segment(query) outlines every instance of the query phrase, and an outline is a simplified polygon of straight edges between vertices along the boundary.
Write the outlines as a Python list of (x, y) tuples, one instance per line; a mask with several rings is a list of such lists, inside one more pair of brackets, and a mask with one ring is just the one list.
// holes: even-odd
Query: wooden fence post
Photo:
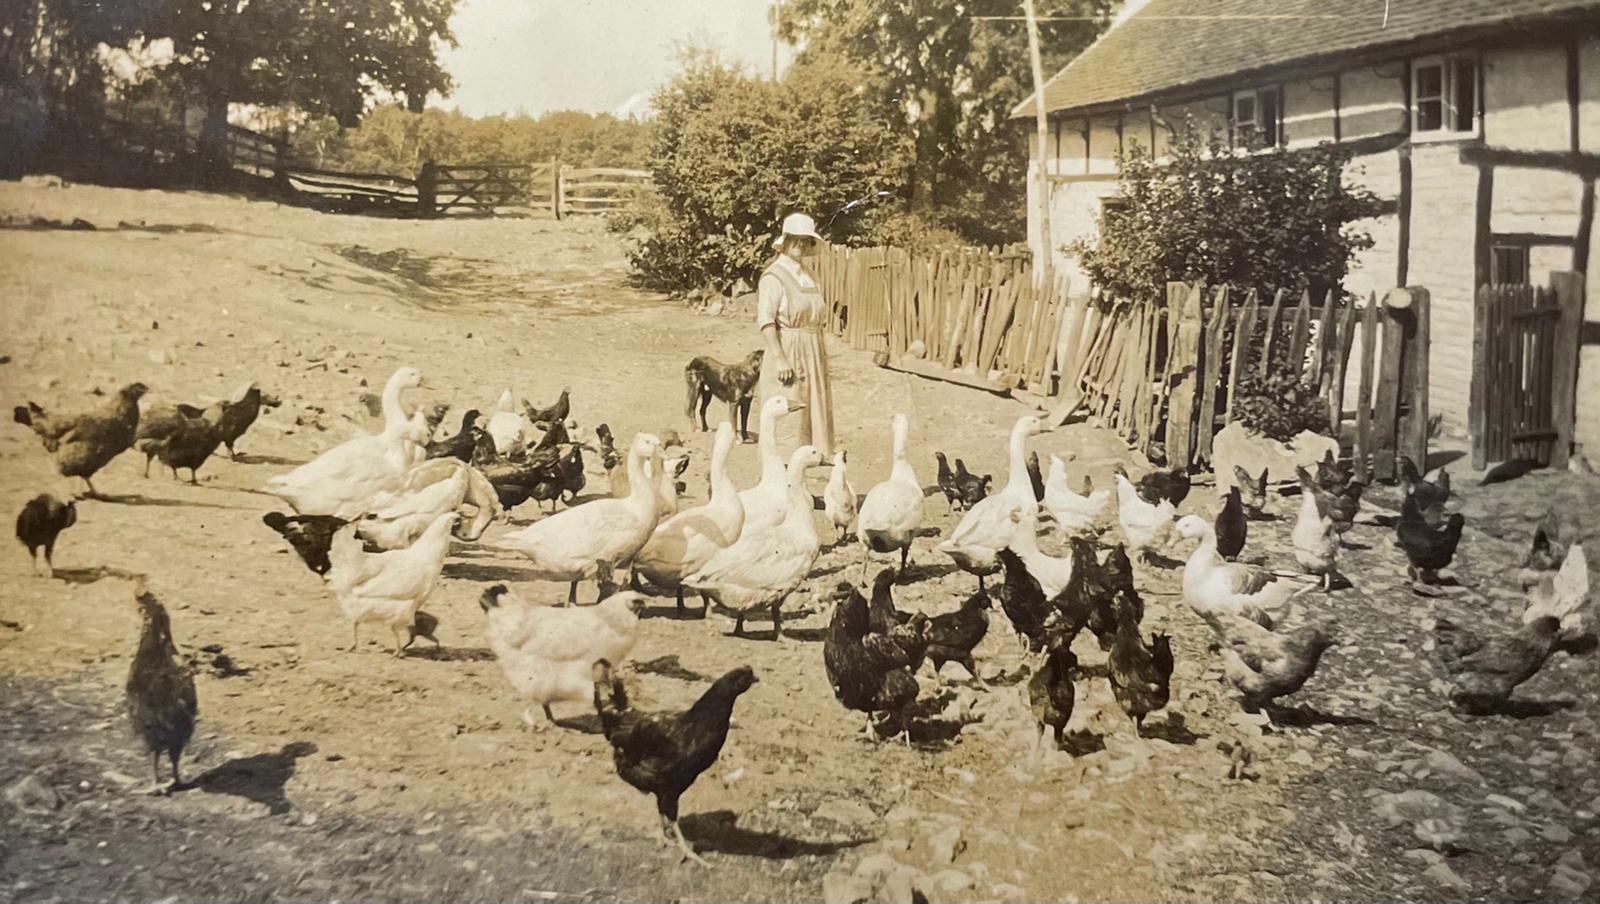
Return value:
[(1362, 313), (1362, 346), (1356, 407), (1357, 419), (1357, 432), (1354, 450), (1355, 478), (1365, 484), (1371, 482), (1370, 459), (1373, 451), (1371, 429), (1372, 407), (1372, 386), (1376, 348), (1378, 303), (1375, 293), (1369, 293), (1367, 304)]
[(1551, 451), (1550, 467), (1565, 470), (1570, 454), (1575, 420), (1576, 386), (1581, 321), (1584, 302), (1584, 274), (1568, 271), (1551, 273), (1551, 281), (1560, 309), (1560, 318), (1554, 342), (1551, 389), (1552, 423), (1556, 434)]
[(1415, 462), (1419, 469), (1425, 470), (1429, 437), (1429, 416), (1430, 296), (1428, 290), (1422, 287), (1408, 287), (1407, 292), (1411, 299), (1410, 321), (1407, 325), (1404, 373), (1408, 379), (1406, 385), (1402, 387), (1407, 403), (1407, 412), (1403, 420), (1399, 448)]
[(1469, 404), (1469, 431), (1472, 469), (1480, 471), (1487, 467), (1487, 442), (1488, 362), (1487, 351), (1489, 347), (1488, 326), (1490, 299), (1493, 289), (1488, 283), (1478, 286), (1475, 294), (1472, 369)]
[(553, 187), (552, 196), (553, 212), (556, 220), (563, 219), (563, 212), (565, 204), (564, 194), (565, 188), (563, 177), (563, 171), (566, 167), (558, 163), (555, 158), (552, 158)]
[(1212, 462), (1212, 448), (1215, 431), (1215, 421), (1218, 386), (1222, 378), (1223, 341), (1228, 312), (1228, 286), (1217, 286), (1210, 316), (1206, 319), (1205, 346), (1203, 354), (1202, 398), (1195, 437), (1195, 458), (1208, 465)]
[(437, 216), (437, 165), (432, 159), (424, 162), (416, 178), (418, 212), (421, 217), (430, 218)]
[(1181, 300), (1175, 296), (1174, 284), (1168, 283), (1169, 315), (1179, 318), (1174, 343), (1170, 351), (1172, 360), (1169, 371), (1177, 380), (1168, 398), (1168, 416), (1165, 444), (1167, 468), (1190, 467), (1193, 442), (1197, 384), (1200, 378), (1198, 372), (1204, 323), (1204, 287), (1178, 285), (1176, 292), (1182, 292)]
[[(1397, 433), (1404, 361), (1405, 329), (1402, 322), (1403, 310), (1409, 303), (1404, 289), (1391, 289), (1384, 299), (1382, 348), (1378, 368), (1377, 402), (1374, 408), (1374, 477), (1379, 480), (1389, 481), (1395, 478), (1398, 452)], [(1427, 470), (1425, 462), (1414, 462), (1419, 470)]]
[(1278, 289), (1275, 293), (1264, 328), (1262, 352), (1258, 368), (1259, 374), (1264, 377), (1268, 374), (1272, 365), (1272, 354), (1277, 338), (1277, 325), (1280, 314), (1285, 293), (1284, 289)]

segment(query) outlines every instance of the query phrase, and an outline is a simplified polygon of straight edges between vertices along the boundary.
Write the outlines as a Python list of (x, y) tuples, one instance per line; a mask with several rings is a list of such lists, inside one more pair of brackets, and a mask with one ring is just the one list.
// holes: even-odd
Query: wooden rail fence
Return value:
[(553, 209), (557, 218), (572, 214), (606, 213), (624, 206), (641, 190), (647, 190), (652, 184), (652, 175), (649, 171), (606, 167), (582, 168), (561, 166), (555, 184)]

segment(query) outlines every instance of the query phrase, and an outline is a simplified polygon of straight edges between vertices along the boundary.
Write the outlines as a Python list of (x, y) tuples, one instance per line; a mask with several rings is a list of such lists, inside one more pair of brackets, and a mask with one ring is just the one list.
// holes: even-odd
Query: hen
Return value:
[(1580, 543), (1573, 543), (1558, 571), (1546, 574), (1527, 590), (1527, 604), (1522, 616), (1522, 623), (1528, 624), (1541, 617), (1549, 616), (1558, 618), (1561, 623), (1561, 639), (1565, 641), (1580, 638), (1588, 629), (1591, 615), (1589, 611), (1590, 585), (1585, 549)]
[(1070, 647), (1072, 639), (1066, 632), (1052, 632), (1047, 641), (1047, 653), (1044, 663), (1028, 682), (1029, 706), (1041, 729), (1035, 749), (1036, 755), (1043, 752), (1047, 734), (1053, 732), (1055, 746), (1059, 749), (1063, 742), (1065, 728), (1071, 718), (1075, 701), (1075, 680), (1079, 662)]
[(133, 731), (151, 755), (155, 783), (160, 784), (159, 761), (164, 753), (171, 763), (173, 781), (167, 791), (181, 787), (180, 758), (194, 731), (198, 711), (196, 690), (192, 674), (180, 657), (172, 636), (170, 620), (164, 606), (149, 592), (142, 579), (136, 585), (135, 594), (142, 618), (140, 638), (125, 687), (127, 711)]
[(1169, 635), (1152, 633), (1149, 647), (1143, 643), (1133, 607), (1119, 600), (1117, 608), (1117, 633), (1108, 660), (1108, 676), (1114, 698), (1135, 724), (1136, 734), (1142, 734), (1142, 721), (1149, 714), (1167, 705), (1170, 692), (1170, 680), (1174, 667)]
[(426, 455), (428, 459), (451, 457), (470, 464), (477, 444), (475, 431), (477, 422), (481, 415), (479, 409), (469, 409), (464, 413), (459, 430), (452, 436), (445, 439), (428, 443), (426, 447)]
[(962, 511), (963, 502), (960, 490), (956, 482), (955, 475), (944, 452), (936, 450), (935, 455), (937, 466), (937, 484), (953, 511)]
[(884, 568), (875, 577), (872, 596), (869, 602), (869, 628), (873, 633), (892, 637), (905, 653), (913, 673), (919, 670), (926, 657), (928, 642), (926, 636), (917, 637), (903, 631), (896, 633), (896, 629), (908, 624), (915, 616), (911, 613), (898, 610), (894, 606), (892, 592), (897, 576), (894, 568)]
[(524, 412), (529, 421), (540, 428), (547, 428), (566, 421), (570, 413), (570, 389), (564, 388), (555, 403), (545, 408), (536, 408), (529, 404), (527, 400), (523, 400)]
[(329, 551), (335, 534), (349, 522), (334, 516), (324, 515), (299, 515), (291, 516), (276, 512), (270, 512), (262, 516), (262, 521), (287, 541), (310, 570), (317, 575), (325, 575), (332, 566), (329, 557)]
[(993, 480), (993, 474), (977, 475), (970, 472), (962, 459), (958, 458), (955, 461), (955, 485), (961, 500), (961, 509), (968, 510), (988, 496)]
[(1228, 626), (1227, 643), (1222, 650), (1225, 674), (1242, 696), (1246, 709), (1252, 712), (1280, 697), (1296, 693), (1314, 673), (1324, 652), (1336, 641), (1332, 627), (1317, 621), (1303, 621), (1293, 628), (1280, 624), (1276, 630), (1267, 629), (1248, 619), (1230, 615), (1221, 615)]
[(1234, 485), (1240, 489), (1243, 505), (1252, 518), (1259, 518), (1263, 516), (1268, 497), (1267, 485), (1270, 468), (1264, 467), (1259, 478), (1253, 477), (1242, 466), (1234, 465), (1235, 480)]
[(613, 758), (619, 777), (638, 790), (655, 797), (667, 843), (675, 839), (685, 858), (709, 866), (689, 845), (678, 824), (680, 798), (706, 770), (714, 764), (727, 737), (732, 710), (738, 697), (759, 681), (749, 666), (741, 666), (719, 677), (691, 707), (683, 712), (641, 712), (630, 708), (623, 680), (613, 675), (609, 661), (601, 659), (592, 666), (593, 698), (604, 736), (613, 749)]
[(53, 577), (53, 552), (59, 533), (76, 523), (76, 510), (74, 502), (63, 503), (50, 494), (44, 492), (26, 503), (16, 520), (15, 535), (29, 550), (31, 567), (38, 573), (39, 565), (39, 550), (43, 549), (43, 577)]
[[(1302, 492), (1310, 492), (1315, 498), (1319, 509), (1330, 519), (1337, 534), (1342, 535), (1352, 526), (1354, 519), (1360, 508), (1360, 500), (1365, 488), (1364, 484), (1352, 480), (1329, 487), (1301, 466), (1296, 466), (1296, 475), (1301, 482)], [(1334, 468), (1334, 473), (1343, 474)]]
[(1305, 469), (1297, 467), (1297, 475), (1301, 484), (1301, 503), (1291, 535), (1297, 562), (1306, 573), (1319, 576), (1324, 590), (1331, 589), (1337, 566), (1337, 555), (1340, 547), (1339, 530), (1332, 515), (1324, 509)]
[(1152, 505), (1160, 504), (1164, 500), (1169, 502), (1175, 507), (1181, 504), (1191, 489), (1191, 479), (1186, 469), (1179, 467), (1166, 471), (1153, 471), (1142, 476), (1137, 482), (1137, 488), (1140, 498)]
[(1435, 528), (1427, 522), (1420, 507), (1420, 497), (1414, 493), (1407, 496), (1402, 504), (1402, 512), (1396, 526), (1396, 541), (1407, 557), (1409, 574), (1413, 581), (1421, 579), (1424, 583), (1436, 583), (1438, 579), (1437, 571), (1449, 566), (1459, 543), (1464, 525), (1464, 516), (1459, 513), (1451, 514), (1441, 528)]
[(1214, 527), (1217, 539), (1217, 552), (1227, 561), (1234, 561), (1245, 546), (1248, 533), (1248, 524), (1240, 488), (1234, 485), (1229, 491), (1223, 507), (1218, 513)]
[(263, 392), (257, 384), (252, 382), (236, 391), (233, 396), (223, 402), (223, 412), (217, 427), (223, 444), (227, 449), (230, 460), (236, 458), (235, 444), (256, 421), (262, 408), (274, 409), (281, 405), (281, 398)]
[(935, 671), (936, 681), (943, 663), (953, 661), (959, 663), (982, 684), (971, 653), (985, 636), (988, 628), (988, 610), (991, 605), (989, 594), (981, 589), (966, 599), (957, 610), (931, 617), (926, 634), (927, 643), (926, 654)]
[(1069, 634), (1069, 640), (1086, 627), (1094, 634), (1101, 649), (1109, 651), (1114, 644), (1117, 623), (1116, 608), (1119, 597), (1132, 607), (1136, 623), (1143, 618), (1143, 603), (1133, 587), (1131, 563), (1120, 545), (1108, 551), (1106, 563), (1097, 562), (1093, 543), (1084, 538), (1074, 538), (1069, 542), (1074, 574), (1073, 578), (1052, 603), (1058, 614), (1057, 627)]
[(1118, 502), (1118, 520), (1128, 548), (1141, 559), (1147, 559), (1149, 548), (1163, 544), (1172, 531), (1175, 504), (1164, 498), (1157, 504), (1146, 501), (1138, 490), (1120, 470), (1116, 475)]
[(837, 699), (846, 707), (866, 714), (864, 733), (875, 740), (879, 737), (874, 724), (874, 713), (898, 714), (915, 702), (920, 688), (912, 673), (910, 661), (901, 640), (926, 643), (927, 617), (919, 613), (905, 625), (895, 626), (891, 636), (871, 633), (868, 602), (852, 584), (844, 581), (835, 590), (836, 603), (824, 637), (824, 662), (829, 681)]
[(1514, 631), (1490, 638), (1480, 637), (1445, 620), (1437, 620), (1435, 628), (1435, 652), (1437, 661), (1453, 681), (1452, 703), (1471, 714), (1485, 714), (1494, 712), (1508, 701), (1513, 690), (1540, 670), (1558, 643), (1560, 631), (1560, 620), (1553, 616), (1542, 616)]
[(1052, 611), (1051, 601), (1044, 592), (1038, 580), (1031, 575), (1020, 558), (1009, 547), (998, 550), (998, 558), (1004, 570), (1004, 578), (996, 592), (1002, 610), (1026, 646), (1034, 651), (1040, 649), (1044, 641), (1046, 622)]
[(1403, 495), (1416, 498), (1422, 510), (1441, 508), (1451, 495), (1448, 471), (1441, 469), (1437, 483), (1426, 480), (1409, 457), (1400, 456), (1399, 465)]
[(132, 446), (137, 433), (140, 415), (138, 401), (148, 390), (144, 384), (136, 382), (125, 386), (112, 398), (93, 411), (71, 416), (51, 416), (33, 402), (14, 408), (14, 419), (21, 424), (30, 426), (40, 438), (46, 450), (54, 455), (59, 472), (64, 476), (83, 478), (91, 496), (99, 496), (92, 484), (92, 476), (119, 454)]
[[(531, 728), (542, 729), (556, 721), (550, 705), (555, 702), (579, 702), (589, 700), (593, 689), (592, 666), (601, 659), (620, 665), (632, 651), (638, 635), (638, 614), (643, 608), (644, 596), (630, 591), (609, 594), (597, 605), (577, 607), (535, 605), (523, 601), (503, 584), (496, 584), (482, 592), (479, 602), (486, 615), (486, 637), (510, 685), (530, 706), (521, 718)], [(537, 722), (531, 714), (533, 705), (542, 707), (548, 723)]]
[(141, 418), (136, 434), (135, 447), (146, 455), (144, 476), (148, 477), (151, 460), (158, 459), (172, 470), (175, 480), (181, 467), (191, 469), (190, 484), (197, 484), (197, 471), (223, 441), (221, 424), (226, 412), (226, 403), (218, 402), (204, 409), (181, 404), (171, 407), (152, 408)]
[(1558, 512), (1553, 508), (1548, 510), (1535, 527), (1529, 550), (1525, 557), (1518, 575), (1521, 586), (1527, 589), (1537, 584), (1545, 577), (1555, 574), (1567, 557), (1568, 546), (1574, 538), (1567, 533)]
[(389, 627), (394, 637), (394, 656), (403, 656), (404, 642), (401, 637), (414, 622), (416, 612), (431, 595), (440, 579), (451, 538), (450, 530), (460, 518), (455, 512), (448, 512), (438, 516), (409, 548), (368, 554), (356, 534), (356, 524), (347, 525), (334, 535), (329, 553), (330, 568), (325, 576), (345, 616), (351, 620), (352, 632), (351, 652), (357, 650), (360, 624), (367, 621), (381, 621)]

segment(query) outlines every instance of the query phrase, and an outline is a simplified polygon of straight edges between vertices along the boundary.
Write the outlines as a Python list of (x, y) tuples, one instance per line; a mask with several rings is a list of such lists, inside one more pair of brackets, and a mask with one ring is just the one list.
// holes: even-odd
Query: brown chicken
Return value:
[(1164, 634), (1152, 634), (1148, 648), (1143, 642), (1132, 606), (1119, 598), (1117, 609), (1117, 634), (1108, 661), (1108, 676), (1115, 700), (1135, 725), (1136, 734), (1142, 734), (1142, 721), (1148, 714), (1166, 706), (1170, 693), (1170, 680), (1175, 665), (1170, 646), (1170, 638)]
[(1556, 647), (1560, 637), (1560, 619), (1546, 615), (1509, 633), (1491, 637), (1481, 637), (1442, 619), (1437, 621), (1435, 629), (1435, 658), (1453, 682), (1452, 703), (1467, 712), (1477, 714), (1492, 713), (1504, 705), (1515, 688), (1540, 670)]
[(281, 398), (264, 392), (253, 382), (225, 402), (218, 428), (222, 443), (228, 451), (230, 460), (236, 459), (235, 444), (256, 421), (262, 408), (277, 408), (281, 403)]
[(181, 467), (191, 470), (190, 484), (197, 484), (197, 471), (224, 440), (221, 425), (226, 413), (226, 403), (218, 402), (203, 410), (188, 405), (154, 408), (146, 413), (140, 421), (134, 446), (146, 455), (144, 476), (148, 477), (151, 460), (158, 459), (172, 470), (175, 480)]
[(134, 591), (142, 616), (141, 633), (125, 688), (128, 715), (135, 734), (151, 755), (156, 784), (160, 783), (160, 759), (164, 753), (170, 760), (173, 780), (167, 792), (181, 787), (180, 758), (193, 733), (198, 712), (196, 688), (190, 669), (180, 657), (173, 640), (169, 615), (140, 579)]
[(148, 390), (144, 384), (136, 382), (124, 386), (116, 395), (92, 411), (70, 416), (51, 415), (33, 402), (14, 408), (14, 420), (31, 427), (40, 438), (46, 450), (52, 453), (62, 476), (83, 478), (90, 496), (99, 496), (92, 484), (92, 476), (119, 454), (132, 446), (137, 433), (140, 416), (138, 401)]

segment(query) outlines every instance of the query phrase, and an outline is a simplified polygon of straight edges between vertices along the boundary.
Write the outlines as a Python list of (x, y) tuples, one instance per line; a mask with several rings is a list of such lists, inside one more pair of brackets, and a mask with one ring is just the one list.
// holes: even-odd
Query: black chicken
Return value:
[(144, 476), (148, 478), (151, 459), (158, 459), (172, 470), (175, 480), (181, 467), (191, 469), (190, 484), (197, 484), (197, 471), (223, 441), (221, 425), (226, 409), (225, 403), (219, 402), (204, 409), (182, 404), (154, 409), (146, 413), (140, 421), (136, 436), (135, 447), (146, 455)]
[(613, 433), (607, 424), (601, 423), (595, 429), (598, 442), (602, 468), (608, 473), (622, 463), (622, 457), (617, 449)]
[(927, 617), (919, 613), (906, 624), (897, 626), (888, 635), (872, 633), (868, 602), (852, 584), (843, 581), (835, 590), (836, 602), (824, 639), (824, 662), (829, 681), (837, 699), (846, 707), (866, 714), (865, 734), (878, 740), (873, 717), (875, 713), (898, 714), (915, 701), (920, 689), (910, 667), (911, 660), (901, 641), (926, 643)]
[(1136, 483), (1136, 488), (1141, 499), (1152, 505), (1158, 505), (1163, 499), (1171, 501), (1174, 506), (1179, 505), (1187, 496), (1191, 487), (1191, 480), (1186, 468), (1179, 467), (1165, 471), (1153, 471), (1142, 476)]
[(931, 661), (937, 675), (945, 662), (953, 661), (960, 664), (982, 684), (971, 653), (988, 632), (988, 610), (991, 606), (990, 596), (981, 589), (966, 599), (957, 610), (932, 617), (928, 623), (926, 656)]
[(452, 436), (442, 440), (431, 442), (426, 446), (426, 454), (428, 459), (452, 457), (471, 464), (478, 441), (473, 431), (481, 414), (478, 409), (469, 409), (464, 413), (459, 430)]
[(152, 755), (155, 781), (160, 784), (159, 763), (163, 753), (170, 759), (173, 781), (168, 791), (181, 787), (180, 758), (193, 733), (198, 711), (196, 689), (191, 672), (180, 658), (172, 636), (170, 619), (165, 609), (147, 589), (141, 579), (134, 592), (142, 615), (141, 635), (125, 687), (128, 715), (134, 732)]
[(1413, 582), (1419, 579), (1426, 583), (1437, 583), (1439, 570), (1449, 566), (1460, 540), (1464, 524), (1464, 516), (1459, 513), (1451, 514), (1442, 528), (1434, 528), (1424, 518), (1417, 494), (1407, 495), (1402, 505), (1402, 512), (1396, 527), (1396, 541), (1408, 559), (1408, 572)]
[(1324, 457), (1316, 463), (1315, 483), (1328, 492), (1337, 492), (1350, 484), (1353, 478), (1353, 472), (1339, 462), (1331, 449), (1326, 451)]
[(1042, 753), (1047, 735), (1053, 732), (1055, 746), (1059, 749), (1063, 742), (1065, 728), (1070, 720), (1075, 701), (1075, 679), (1077, 675), (1078, 661), (1071, 649), (1072, 637), (1062, 631), (1052, 631), (1047, 640), (1047, 654), (1043, 665), (1028, 681), (1029, 706), (1041, 729), (1035, 751)]
[(1264, 467), (1259, 477), (1253, 477), (1242, 466), (1234, 465), (1235, 484), (1241, 491), (1243, 504), (1250, 517), (1255, 518), (1263, 517), (1268, 498), (1267, 484), (1270, 469)]
[(952, 510), (959, 511), (963, 510), (963, 502), (960, 490), (946, 455), (940, 451), (936, 451), (935, 456), (937, 464), (937, 485), (947, 500)]
[(264, 523), (288, 541), (305, 564), (314, 574), (325, 575), (331, 568), (329, 553), (333, 536), (349, 522), (331, 515), (299, 515), (291, 516), (278, 512), (268, 512), (261, 518)]
[(557, 424), (563, 424), (567, 419), (570, 413), (570, 389), (564, 388), (555, 403), (546, 408), (535, 408), (525, 398), (523, 402), (524, 410), (528, 420), (538, 427), (552, 427)]
[(415, 612), (413, 623), (407, 628), (408, 638), (401, 650), (408, 649), (419, 637), (431, 641), (437, 649), (442, 646), (435, 635), (439, 622), (437, 617), (420, 609)]
[(969, 509), (988, 496), (993, 480), (992, 474), (978, 475), (970, 472), (962, 459), (955, 459), (955, 481), (964, 509)]
[(1314, 673), (1323, 654), (1336, 640), (1332, 626), (1320, 622), (1304, 621), (1295, 627), (1287, 627), (1287, 619), (1271, 630), (1242, 617), (1225, 616), (1230, 626), (1227, 647), (1223, 648), (1224, 673), (1240, 693), (1246, 710), (1254, 711), (1276, 699), (1297, 692)]
[(1134, 722), (1137, 734), (1142, 734), (1142, 721), (1148, 714), (1164, 707), (1169, 699), (1170, 680), (1174, 667), (1169, 635), (1152, 633), (1150, 647), (1144, 645), (1132, 606), (1123, 604), (1120, 600), (1117, 609), (1117, 633), (1108, 661), (1108, 676), (1115, 700)]
[(1427, 481), (1418, 470), (1414, 462), (1407, 456), (1399, 456), (1399, 466), (1402, 491), (1405, 496), (1415, 496), (1423, 510), (1442, 507), (1451, 495), (1449, 476), (1448, 471), (1441, 469), (1438, 482)]
[(710, 866), (690, 847), (678, 824), (680, 798), (706, 770), (714, 764), (727, 737), (732, 710), (737, 699), (759, 680), (748, 665), (733, 669), (717, 679), (686, 712), (641, 712), (629, 708), (625, 687), (604, 658), (593, 664), (594, 702), (605, 737), (612, 747), (617, 774), (628, 784), (655, 797), (666, 843), (675, 840), (685, 858)]
[(77, 516), (74, 502), (63, 503), (48, 493), (42, 493), (26, 503), (16, 519), (15, 536), (29, 549), (31, 566), (38, 572), (38, 552), (42, 547), (44, 566), (43, 576), (53, 577), (53, 551), (60, 532), (75, 524)]
[(138, 402), (147, 391), (145, 384), (136, 382), (124, 386), (115, 396), (95, 410), (73, 416), (53, 416), (31, 401), (14, 409), (14, 419), (19, 423), (31, 427), (40, 438), (46, 450), (54, 455), (59, 473), (68, 477), (79, 477), (84, 480), (90, 496), (99, 496), (92, 484), (92, 476), (122, 452), (131, 447), (136, 437), (140, 416)]
[(1435, 629), (1436, 659), (1453, 681), (1452, 703), (1470, 713), (1481, 714), (1493, 712), (1508, 700), (1513, 690), (1540, 670), (1559, 642), (1560, 620), (1553, 616), (1543, 616), (1513, 632), (1490, 638), (1480, 637), (1445, 620), (1437, 620)]
[(1060, 616), (1055, 625), (1074, 636), (1087, 626), (1102, 650), (1109, 651), (1114, 643), (1117, 630), (1117, 607), (1119, 603), (1131, 608), (1135, 623), (1141, 622), (1143, 617), (1143, 602), (1133, 586), (1132, 567), (1124, 546), (1119, 544), (1108, 550), (1105, 563), (1098, 563), (1094, 544), (1085, 538), (1076, 537), (1069, 540), (1069, 553), (1073, 563), (1072, 576), (1063, 590), (1052, 602)]
[(1025, 461), (1026, 469), (1036, 502), (1043, 502), (1045, 491), (1045, 483), (1037, 451), (1030, 451)]
[(1037, 650), (1042, 647), (1045, 637), (1046, 622), (1053, 610), (1051, 602), (1045, 595), (1038, 581), (1027, 570), (1020, 558), (1007, 547), (997, 550), (997, 556), (1004, 570), (1004, 580), (996, 590), (1002, 611), (1030, 649)]
[[(892, 637), (905, 653), (913, 673), (919, 670), (925, 658), (928, 642), (926, 636), (915, 636), (902, 629), (916, 617), (911, 613), (900, 611), (894, 607), (892, 591), (897, 575), (893, 568), (884, 568), (875, 577), (872, 596), (869, 602), (869, 628), (873, 633)], [(930, 621), (923, 615), (925, 621)]]
[(1226, 500), (1215, 521), (1216, 550), (1227, 561), (1234, 561), (1245, 546), (1248, 532), (1248, 523), (1239, 486), (1231, 487)]
[(281, 398), (264, 392), (253, 381), (240, 396), (223, 402), (223, 412), (218, 424), (221, 441), (227, 450), (230, 460), (236, 458), (235, 444), (256, 421), (262, 408), (274, 409), (281, 405)]

